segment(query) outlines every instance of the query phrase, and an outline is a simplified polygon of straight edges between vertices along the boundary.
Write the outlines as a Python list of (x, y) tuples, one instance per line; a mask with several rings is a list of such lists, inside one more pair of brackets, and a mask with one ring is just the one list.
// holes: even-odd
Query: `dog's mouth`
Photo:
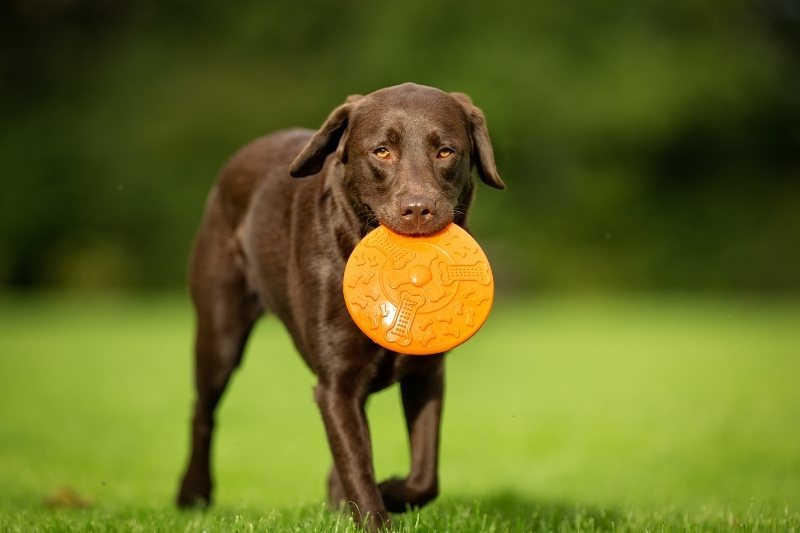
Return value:
[(439, 216), (424, 220), (414, 219), (410, 220), (402, 217), (393, 217), (389, 216), (385, 217), (379, 215), (376, 219), (379, 224), (398, 234), (411, 237), (422, 237), (438, 233), (448, 226), (452, 222), (452, 218), (439, 217)]
[(381, 223), (395, 233), (411, 237), (422, 237), (438, 233), (449, 225), (450, 221), (443, 220), (433, 224), (427, 222), (424, 226), (408, 227), (405, 225), (393, 225), (391, 222)]
[(362, 203), (358, 205), (357, 212), (362, 224), (362, 236), (377, 228), (381, 225), (385, 225), (374, 212), (370, 206), (365, 203)]
[(391, 231), (398, 234), (411, 237), (422, 237), (438, 233), (448, 226), (453, 220), (453, 216), (447, 217), (439, 215), (426, 218), (410, 218), (399, 215), (388, 214), (379, 210), (374, 210), (366, 204), (362, 204), (359, 210), (363, 223), (363, 231), (365, 235), (380, 226), (384, 226)]

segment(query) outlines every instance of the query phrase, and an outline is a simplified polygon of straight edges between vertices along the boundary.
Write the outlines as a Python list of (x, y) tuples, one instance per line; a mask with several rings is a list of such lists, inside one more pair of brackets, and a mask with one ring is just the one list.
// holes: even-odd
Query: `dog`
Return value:
[[(223, 168), (210, 194), (190, 261), (189, 286), (196, 314), (195, 373), (196, 398), (191, 426), (191, 452), (177, 498), (178, 506), (207, 506), (211, 500), (210, 452), (216, 407), (235, 368), (239, 365), (247, 338), (257, 318), (268, 312), (282, 319), (302, 357), (318, 379), (313, 393), (322, 415), (333, 462), (328, 479), (328, 502), (334, 506), (348, 502), (357, 521), (372, 530), (390, 525), (390, 513), (424, 505), (438, 495), (438, 445), (444, 383), (444, 354), (419, 357), (390, 352), (368, 339), (351, 320), (342, 297), (343, 268), (356, 244), (378, 224), (404, 235), (418, 236), (436, 233), (452, 222), (464, 227), (474, 191), (473, 168), (488, 186), (503, 190), (484, 116), (466, 95), (409, 83), (375, 91), (365, 96), (354, 95), (334, 109), (318, 131), (298, 129), (280, 131), (257, 139), (240, 150)], [(411, 446), (411, 468), (407, 476), (376, 483), (365, 406), (368, 395), (398, 382)]]

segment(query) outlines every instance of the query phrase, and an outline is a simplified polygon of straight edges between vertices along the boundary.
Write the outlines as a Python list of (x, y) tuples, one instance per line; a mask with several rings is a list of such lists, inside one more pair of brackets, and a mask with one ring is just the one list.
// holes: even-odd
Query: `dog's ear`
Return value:
[(340, 160), (344, 161), (345, 155), (344, 144), (346, 140), (346, 131), (350, 118), (350, 114), (356, 102), (361, 99), (362, 95), (350, 95), (345, 103), (334, 109), (319, 130), (314, 134), (289, 167), (290, 176), (297, 178), (316, 174), (321, 170), (328, 155), (336, 150)]
[(469, 96), (462, 93), (450, 93), (464, 109), (469, 124), (472, 143), (473, 159), (476, 165), (480, 178), (488, 185), (497, 189), (505, 189), (506, 185), (499, 176), (495, 163), (493, 150), (483, 112), (473, 104)]

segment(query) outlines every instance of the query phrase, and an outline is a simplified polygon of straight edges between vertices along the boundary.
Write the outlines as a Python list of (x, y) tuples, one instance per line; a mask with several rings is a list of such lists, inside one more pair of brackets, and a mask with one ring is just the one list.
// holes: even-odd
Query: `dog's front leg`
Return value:
[(356, 518), (367, 528), (377, 530), (390, 525), (390, 520), (375, 480), (369, 433), (364, 407), (364, 399), (337, 384), (320, 384), (315, 387), (315, 397), (321, 411), (334, 463), (334, 467), (337, 471), (348, 502)]
[(415, 361), (415, 368), (400, 381), (401, 393), (411, 449), (411, 462), (410, 471), (406, 479), (392, 478), (380, 484), (380, 488), (386, 508), (391, 512), (403, 512), (409, 507), (416, 507), (424, 505), (438, 496), (438, 455), (440, 426), (444, 386), (444, 354), (426, 357)]

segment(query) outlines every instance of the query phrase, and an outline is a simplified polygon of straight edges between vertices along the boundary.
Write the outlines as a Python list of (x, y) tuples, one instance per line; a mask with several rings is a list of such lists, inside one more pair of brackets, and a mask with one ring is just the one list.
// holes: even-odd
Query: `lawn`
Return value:
[[(501, 298), (481, 333), (450, 355), (441, 460), (442, 497), (428, 508), (396, 517), (395, 526), (400, 531), (655, 530), (800, 530), (800, 300), (686, 296), (550, 297), (515, 302)], [(264, 320), (256, 330), (243, 365), (221, 407), (215, 457), (216, 507), (206, 513), (174, 511), (172, 501), (188, 447), (188, 422), (191, 398), (191, 309), (182, 296), (0, 298), (0, 531), (353, 531), (351, 519), (324, 510), (324, 479), (331, 460), (311, 392), (314, 381), (276, 320)], [(374, 397), (369, 407), (378, 476), (383, 477), (405, 472), (408, 456), (397, 391), (390, 389)], [(69, 487), (90, 505), (49, 508), (44, 502), (62, 487)]]

